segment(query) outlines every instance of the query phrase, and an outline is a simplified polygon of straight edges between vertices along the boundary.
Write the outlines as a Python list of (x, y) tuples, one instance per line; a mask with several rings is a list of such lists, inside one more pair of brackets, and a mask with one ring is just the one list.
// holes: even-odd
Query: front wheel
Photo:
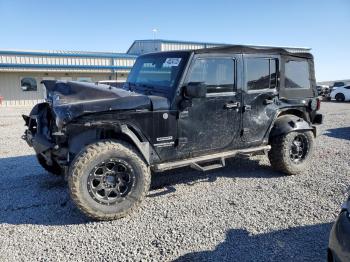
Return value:
[(295, 131), (279, 136), (271, 138), (271, 149), (268, 154), (269, 159), (272, 167), (276, 170), (283, 172), (289, 175), (293, 175), (302, 173), (308, 166), (311, 160), (311, 157), (313, 153), (314, 143), (314, 137), (312, 131)]
[(126, 143), (106, 140), (89, 145), (78, 154), (74, 160), (70, 169), (68, 182), (71, 196), (73, 200), (79, 209), (88, 216), (97, 220), (108, 220), (117, 219), (125, 216), (130, 213), (139, 206), (149, 189), (150, 181), (150, 173), (149, 169), (141, 157), (133, 147)]

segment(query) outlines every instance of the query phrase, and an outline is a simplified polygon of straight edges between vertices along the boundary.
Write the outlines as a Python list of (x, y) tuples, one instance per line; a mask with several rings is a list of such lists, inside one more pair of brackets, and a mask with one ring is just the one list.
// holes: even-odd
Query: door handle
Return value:
[(240, 102), (228, 102), (230, 103), (226, 103), (225, 106), (226, 109), (234, 109), (240, 107)]

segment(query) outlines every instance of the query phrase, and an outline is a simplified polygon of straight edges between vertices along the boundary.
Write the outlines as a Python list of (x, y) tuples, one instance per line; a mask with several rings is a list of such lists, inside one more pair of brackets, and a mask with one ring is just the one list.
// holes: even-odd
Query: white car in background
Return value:
[(334, 87), (333, 88), (330, 95), (331, 99), (334, 99), (339, 102), (348, 101), (350, 100), (350, 85), (344, 85), (346, 86)]

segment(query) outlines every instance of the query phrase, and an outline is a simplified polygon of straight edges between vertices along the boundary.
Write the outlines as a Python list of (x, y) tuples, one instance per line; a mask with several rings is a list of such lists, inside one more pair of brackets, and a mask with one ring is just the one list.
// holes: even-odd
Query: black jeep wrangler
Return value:
[(316, 113), (320, 106), (315, 83), (313, 56), (306, 51), (291, 52), (284, 48), (239, 46), (235, 45), (207, 49), (153, 53), (139, 56), (123, 88), (85, 83), (47, 80), (43, 82), (47, 90), (46, 102), (37, 104), (28, 116), (23, 117), (28, 128), (23, 137), (35, 150), (39, 163), (52, 174), (67, 176), (71, 197), (80, 210), (94, 219), (107, 220), (121, 218), (137, 208), (149, 189), (152, 171), (157, 172), (187, 166), (203, 171), (224, 167), (226, 158), (240, 154), (267, 153), (272, 167), (286, 174), (297, 174), (302, 172), (309, 163), (312, 155), (316, 130), (314, 124), (322, 124), (322, 115)]

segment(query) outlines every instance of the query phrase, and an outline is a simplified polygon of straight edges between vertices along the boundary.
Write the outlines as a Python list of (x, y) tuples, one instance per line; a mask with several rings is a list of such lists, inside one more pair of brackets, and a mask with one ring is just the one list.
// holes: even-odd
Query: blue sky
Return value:
[(318, 81), (341, 79), (350, 79), (350, 0), (335, 0), (331, 1), (313, 0), (306, 1), (262, 0), (228, 1), (224, 0), (206, 1), (175, 0), (171, 1), (163, 0), (135, 0), (123, 1), (101, 0), (97, 1), (81, 0), (58, 0), (54, 1), (34, 0), (0, 0), (0, 49), (43, 49), (105, 51), (114, 51), (125, 52), (134, 39), (148, 39), (153, 38), (152, 29), (156, 27), (159, 31), (157, 38), (177, 40), (203, 41), (229, 43), (294, 46), (302, 46), (311, 47), (315, 57), (316, 77)]

